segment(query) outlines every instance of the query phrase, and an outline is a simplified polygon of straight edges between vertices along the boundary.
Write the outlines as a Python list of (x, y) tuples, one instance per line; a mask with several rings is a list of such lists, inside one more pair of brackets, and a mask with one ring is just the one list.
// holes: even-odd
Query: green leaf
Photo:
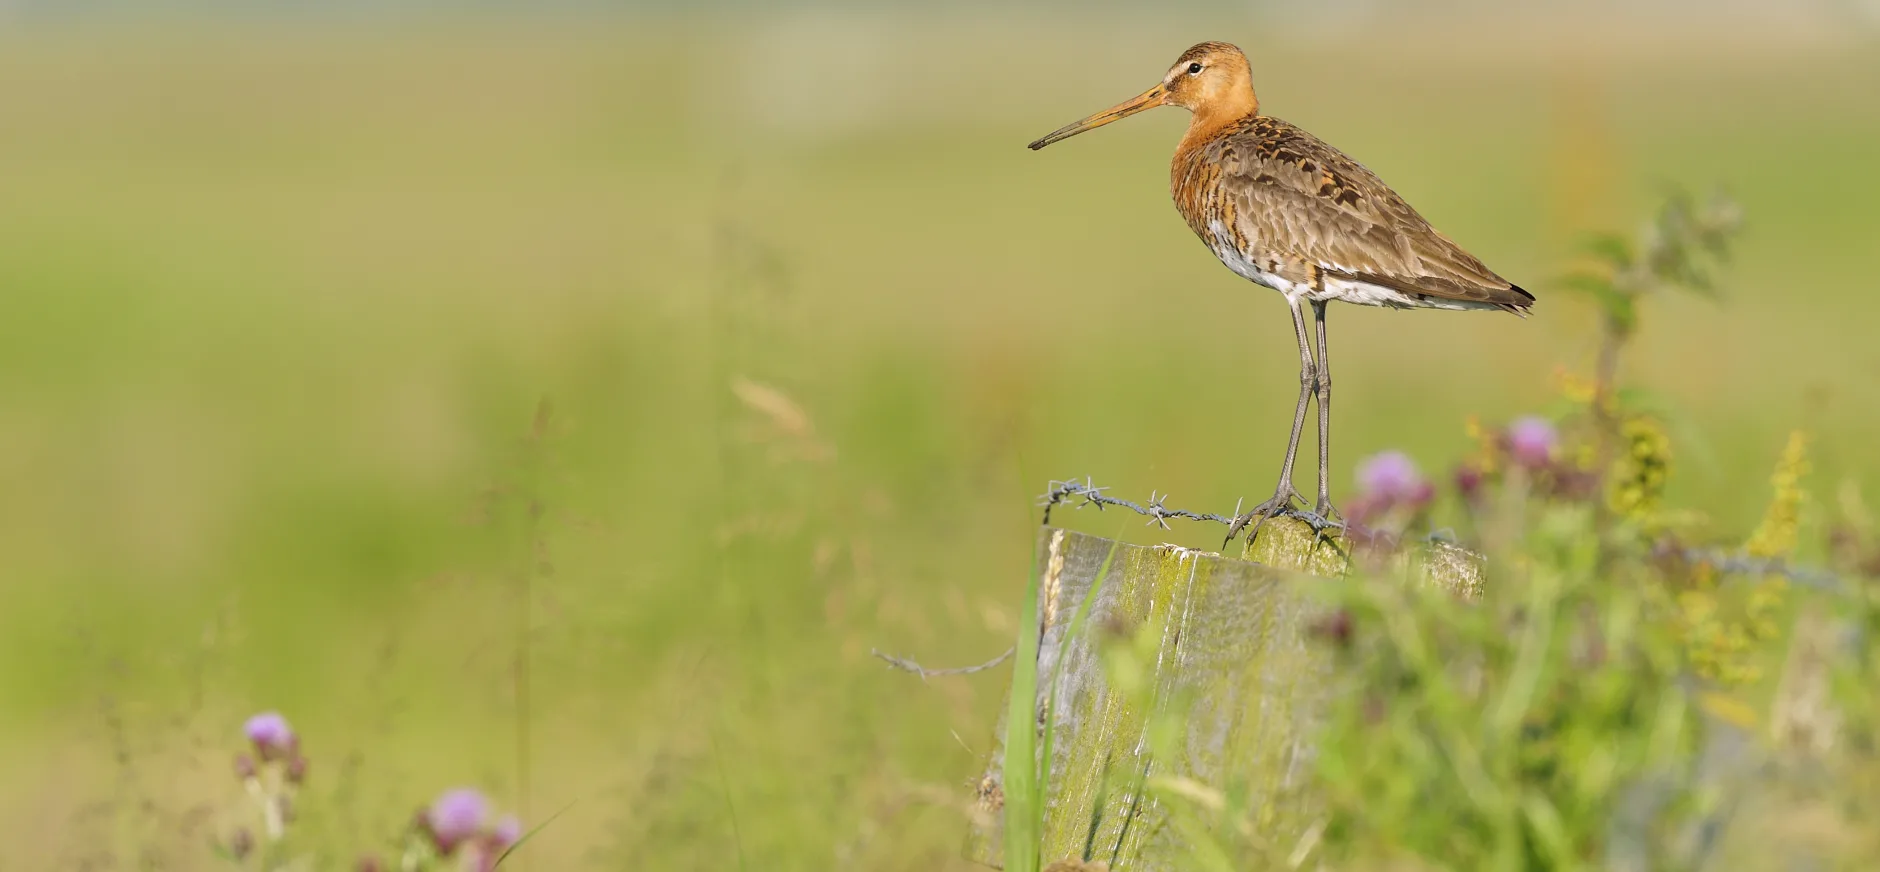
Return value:
[(1583, 239), (1579, 247), (1583, 252), (1593, 255), (1618, 267), (1628, 266), (1635, 262), (1636, 256), (1630, 241), (1620, 234), (1608, 232), (1597, 232), (1589, 235)]
[(1638, 311), (1635, 297), (1621, 294), (1615, 296), (1606, 313), (1615, 329), (1622, 334), (1628, 334), (1636, 330), (1638, 322)]
[(1617, 293), (1609, 276), (1582, 271), (1564, 275), (1558, 280), (1558, 284), (1565, 289), (1583, 292), (1596, 296), (1603, 296)]
[(240, 865), (242, 860), (236, 856), (230, 848), (219, 840), (211, 837), (209, 844), (211, 852), (218, 858), (231, 864)]
[(1187, 851), (1188, 868), (1213, 872), (1236, 872), (1244, 867), (1237, 864), (1198, 812), (1197, 807), (1206, 807), (1206, 802), (1196, 801), (1204, 797), (1214, 789), (1188, 780), (1159, 776), (1149, 779), (1144, 786), (1168, 812), (1167, 823), (1179, 832)]
[(1566, 827), (1557, 809), (1542, 795), (1530, 793), (1521, 800), (1522, 811), (1538, 845), (1544, 852), (1550, 862), (1547, 868), (1560, 869), (1570, 869), (1576, 866), (1576, 856)]
[(1558, 281), (1563, 288), (1584, 293), (1593, 298), (1606, 316), (1628, 331), (1636, 324), (1636, 313), (1635, 298), (1616, 287), (1609, 277), (1585, 272), (1565, 275)]

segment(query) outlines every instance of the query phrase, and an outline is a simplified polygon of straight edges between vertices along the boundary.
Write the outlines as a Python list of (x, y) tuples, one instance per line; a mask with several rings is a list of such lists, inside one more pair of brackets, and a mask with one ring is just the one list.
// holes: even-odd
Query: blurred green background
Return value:
[[(870, 658), (874, 646), (939, 667), (986, 660), (1009, 645), (1045, 480), (1086, 473), (1128, 495), (1217, 512), (1270, 492), (1296, 386), (1296, 356), (1282, 300), (1221, 269), (1172, 212), (1164, 168), (1186, 117), (1165, 109), (1033, 155), (1028, 139), (1142, 90), (1191, 42), (1222, 38), (1247, 48), (1266, 111), (1303, 125), (1371, 166), (1445, 231), (1541, 298), (1533, 318), (1334, 307), (1336, 496), (1361, 455), (1401, 447), (1439, 478), (1467, 449), (1466, 416), (1499, 421), (1555, 402), (1554, 371), (1590, 369), (1593, 311), (1555, 284), (1583, 232), (1633, 229), (1669, 186), (1725, 186), (1749, 217), (1720, 305), (1683, 297), (1654, 303), (1624, 374), (1671, 414), (1682, 451), (1672, 490), (1725, 531), (1745, 530), (1767, 498), (1763, 482), (1789, 428), (1812, 429), (1819, 489), (1880, 485), (1880, 349), (1869, 338), (1880, 306), (1880, 7), (1861, 2), (1700, 4), (1226, 3), (1085, 6), (446, 4), (0, 2), (0, 869), (213, 868), (206, 843), (229, 826), (241, 718), (273, 707), (297, 724), (314, 768), (300, 826), (322, 869), (391, 843), (416, 807), (447, 786), (477, 784), (546, 829), (515, 858), (520, 869), (955, 869), (969, 788), (989, 740), (1006, 673), (923, 681)], [(1086, 513), (1064, 518), (1094, 532), (1215, 548), (1214, 534)]]

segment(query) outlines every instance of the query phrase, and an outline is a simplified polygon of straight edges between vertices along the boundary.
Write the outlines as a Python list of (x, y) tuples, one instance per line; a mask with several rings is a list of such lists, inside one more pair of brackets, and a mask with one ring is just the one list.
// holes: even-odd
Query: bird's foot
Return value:
[(1270, 499), (1254, 507), (1246, 513), (1237, 513), (1229, 529), (1223, 548), (1237, 536), (1243, 529), (1248, 531), (1248, 541), (1252, 540), (1266, 520), (1283, 515), (1298, 516), (1305, 514), (1295, 504), (1303, 505), (1304, 499), (1290, 486), (1282, 485)]

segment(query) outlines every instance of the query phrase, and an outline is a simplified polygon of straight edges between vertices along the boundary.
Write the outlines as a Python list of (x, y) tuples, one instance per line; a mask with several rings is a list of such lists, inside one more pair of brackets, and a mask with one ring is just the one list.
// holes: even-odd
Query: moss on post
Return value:
[[(1039, 541), (1041, 567), (1062, 560), (1056, 583), (1042, 590), (1037, 712), (1055, 692), (1055, 719), (1041, 850), (1044, 861), (1087, 860), (1108, 863), (1113, 871), (1181, 869), (1188, 846), (1147, 784), (1172, 778), (1251, 791), (1255, 835), (1284, 858), (1310, 833), (1319, 812), (1309, 781), (1314, 749), (1312, 738), (1333, 664), (1328, 652), (1311, 643), (1312, 628), (1325, 615), (1324, 585), (1345, 571), (1350, 550), (1343, 538), (1318, 536), (1303, 522), (1284, 518), (1269, 521), (1239, 559), (1169, 546), (1120, 545), (1108, 539), (1046, 528)], [(1458, 547), (1433, 546), (1397, 558), (1395, 568), (1468, 597), (1480, 592), (1480, 559)], [(997, 868), (1003, 856), (1001, 751), (996, 751), (978, 789), (978, 814), (965, 852), (970, 859)], [(1104, 667), (1104, 647), (1131, 644), (1145, 673), (1116, 687)], [(1114, 545), (1113, 566), (1092, 600), (1088, 631), (1066, 642), (1070, 623)], [(1155, 723), (1179, 723), (1180, 735), (1160, 740), (1151, 733)]]
[[(1241, 553), (1242, 558), (1271, 568), (1324, 577), (1341, 577), (1347, 569), (1353, 543), (1344, 533), (1320, 533), (1301, 520), (1281, 516), (1265, 523), (1258, 536), (1246, 542)], [(1481, 594), (1482, 562), (1480, 555), (1452, 543), (1430, 542), (1415, 547), (1401, 549), (1389, 557), (1383, 570), (1400, 576), (1440, 587), (1472, 600)]]

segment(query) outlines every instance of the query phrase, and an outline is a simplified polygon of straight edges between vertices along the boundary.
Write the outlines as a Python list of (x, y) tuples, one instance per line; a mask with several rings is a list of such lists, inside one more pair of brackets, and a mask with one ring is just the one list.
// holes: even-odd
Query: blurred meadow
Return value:
[[(886, 669), (871, 647), (942, 666), (981, 662), (1011, 645), (1045, 482), (1073, 475), (1215, 512), (1270, 492), (1298, 381), (1283, 301), (1233, 276), (1196, 243), (1168, 203), (1166, 163), (1187, 116), (1163, 109), (1034, 155), (1027, 140), (1142, 90), (1191, 42), (1220, 38), (1247, 48), (1265, 107), (1365, 161), (1451, 236), (1540, 298), (1533, 318), (1334, 307), (1336, 498), (1361, 456), (1399, 448), (1440, 479), (1468, 450), (1467, 417), (1499, 422), (1556, 403), (1558, 374), (1591, 371), (1597, 312), (1559, 284), (1584, 233), (1633, 231), (1670, 187), (1728, 190), (1748, 218), (1716, 301), (1654, 299), (1621, 372), (1667, 419), (1680, 453), (1671, 497), (1726, 533), (1754, 527), (1788, 431), (1810, 430), (1814, 495), (1880, 491), (1880, 348), (1870, 339), (1880, 300), (1880, 8), (1870, 3), (1193, 5), (1142, 7), (711, 6), (694, 9), (408, 9), (315, 15), (197, 5), (176, 14), (1, 4), (0, 161), (0, 869), (216, 869), (207, 844), (228, 826), (242, 718), (273, 708), (294, 721), (312, 768), (301, 820), (327, 869), (394, 843), (415, 810), (445, 788), (473, 784), (541, 830), (505, 869), (958, 869), (966, 800), (1002, 701), (1006, 671), (928, 680)], [(1217, 548), (1209, 529), (1146, 530), (1131, 516), (1062, 513), (1088, 532)]]

